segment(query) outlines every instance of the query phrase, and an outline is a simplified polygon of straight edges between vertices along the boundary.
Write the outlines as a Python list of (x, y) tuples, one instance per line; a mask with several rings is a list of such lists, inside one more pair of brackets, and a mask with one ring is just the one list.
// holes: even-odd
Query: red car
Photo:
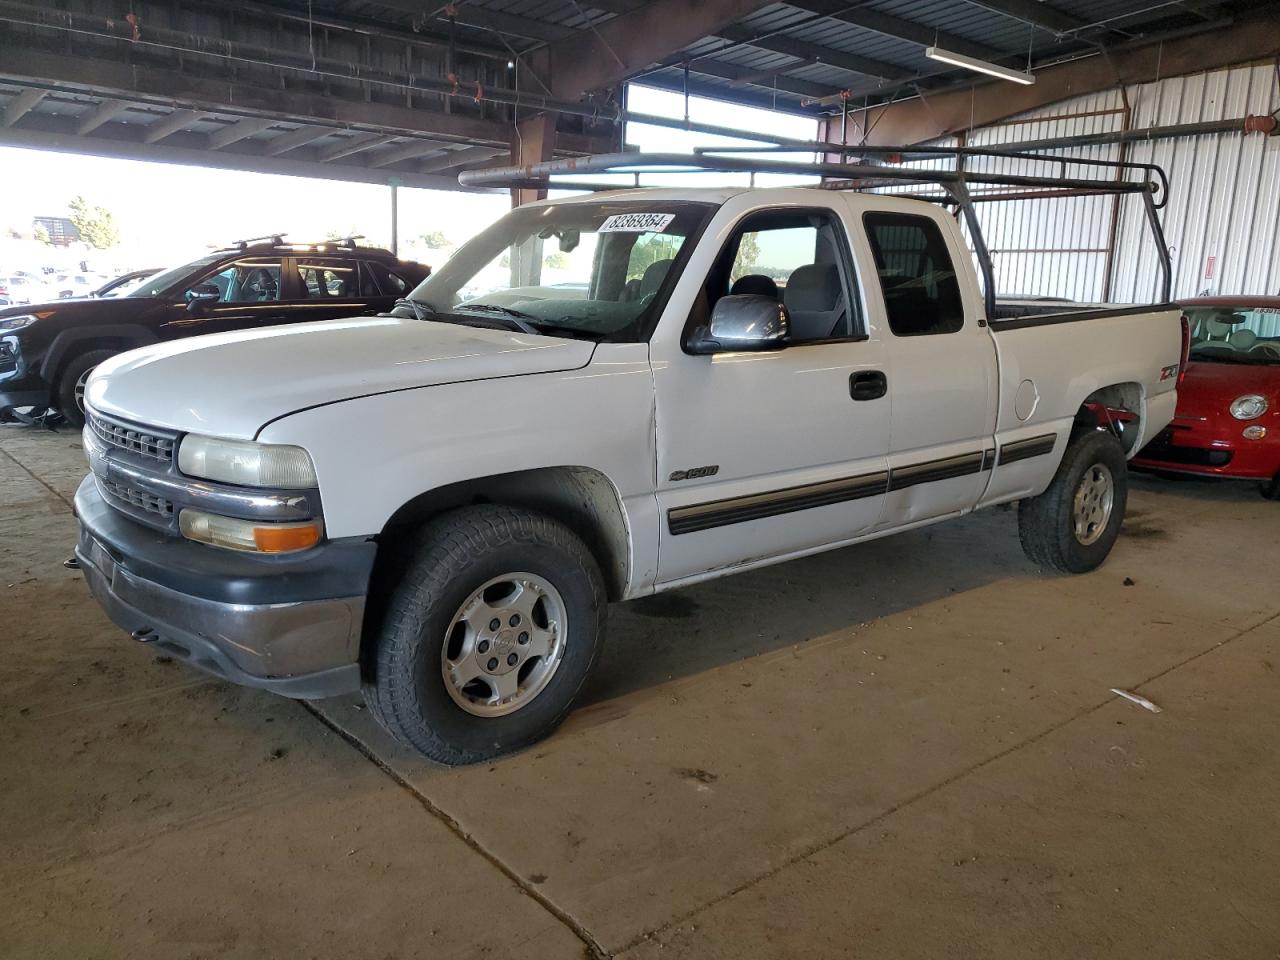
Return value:
[(1260, 481), (1263, 497), (1280, 500), (1280, 297), (1217, 297), (1181, 301), (1190, 324), (1190, 350), (1184, 378), (1179, 385), (1177, 410), (1173, 422), (1139, 452), (1132, 465), (1162, 471)]

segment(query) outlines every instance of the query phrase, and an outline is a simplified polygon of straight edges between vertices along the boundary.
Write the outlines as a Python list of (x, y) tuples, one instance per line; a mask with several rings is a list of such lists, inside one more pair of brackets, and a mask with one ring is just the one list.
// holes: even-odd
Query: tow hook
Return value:
[(80, 569), (80, 564), (78, 560), (75, 556), (73, 556), (63, 561), (62, 565), (67, 569), (76, 570)]
[(156, 640), (158, 636), (152, 627), (148, 626), (143, 626), (131, 631), (131, 637), (136, 641), (146, 643)]

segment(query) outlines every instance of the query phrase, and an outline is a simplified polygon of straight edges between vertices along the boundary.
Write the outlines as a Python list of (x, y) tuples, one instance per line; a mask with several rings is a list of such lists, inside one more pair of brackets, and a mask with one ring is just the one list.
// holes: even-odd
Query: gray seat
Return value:
[(656, 294), (659, 289), (673, 262), (673, 259), (663, 259), (650, 264), (644, 272), (641, 278), (638, 290), (638, 299), (643, 300)]
[(780, 299), (778, 286), (774, 280), (761, 274), (748, 274), (737, 279), (730, 288), (730, 295), (758, 295), (771, 297), (776, 300)]
[(834, 262), (801, 266), (791, 273), (784, 292), (783, 301), (791, 315), (791, 340), (796, 341), (825, 339), (842, 333), (838, 329), (846, 312), (842, 287), (838, 269)]

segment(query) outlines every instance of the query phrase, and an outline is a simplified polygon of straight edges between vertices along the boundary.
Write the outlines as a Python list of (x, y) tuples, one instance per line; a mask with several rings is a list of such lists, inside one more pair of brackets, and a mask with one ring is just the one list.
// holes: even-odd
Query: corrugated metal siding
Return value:
[[(1160, 215), (1173, 262), (1173, 297), (1188, 297), (1205, 292), (1229, 294), (1280, 294), (1280, 138), (1238, 133), (1130, 144), (1127, 159), (1161, 164), (1170, 177), (1170, 198)], [(1085, 197), (983, 204), (979, 207), (987, 243), (993, 252), (998, 290), (1002, 293), (1068, 297), (1085, 301), (1144, 302), (1159, 298), (1160, 271), (1142, 203), (1136, 198)], [(1127, 91), (1132, 111), (1131, 128), (1236, 118), (1274, 112), (1280, 105), (1274, 64), (1261, 64), (1132, 86)], [(1124, 101), (1119, 89), (1077, 98), (1014, 120), (973, 131), (968, 144), (976, 146), (1122, 129)], [(1120, 204), (1110, 297), (1103, 287), (1113, 205)], [(969, 167), (996, 172), (1048, 172), (1022, 161), (994, 160)], [(1059, 152), (1078, 157), (1119, 160), (1120, 145), (1104, 145)], [(1213, 277), (1205, 277), (1209, 257), (1213, 258)]]

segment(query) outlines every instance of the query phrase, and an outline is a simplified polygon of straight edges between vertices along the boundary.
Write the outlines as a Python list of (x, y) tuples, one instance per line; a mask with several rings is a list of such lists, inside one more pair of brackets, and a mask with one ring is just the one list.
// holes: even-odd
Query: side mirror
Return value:
[(185, 296), (188, 312), (194, 314), (221, 300), (221, 292), (216, 285), (209, 283), (202, 283), (186, 291)]
[(709, 327), (700, 327), (692, 333), (687, 346), (689, 352), (702, 355), (725, 352), (774, 350), (785, 345), (790, 333), (790, 316), (786, 306), (773, 297), (758, 295), (726, 295), (719, 299), (712, 311)]

